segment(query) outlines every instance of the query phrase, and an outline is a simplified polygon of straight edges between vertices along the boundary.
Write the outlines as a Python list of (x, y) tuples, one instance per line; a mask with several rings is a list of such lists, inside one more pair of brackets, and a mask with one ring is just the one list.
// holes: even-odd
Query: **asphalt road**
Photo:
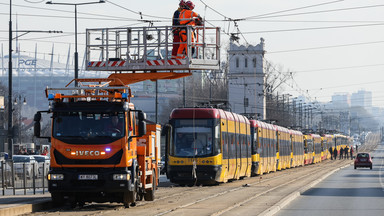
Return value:
[(373, 169), (365, 168), (358, 168), (355, 170), (353, 165), (341, 170), (330, 176), (320, 183), (311, 189), (305, 192), (299, 197), (288, 205), (280, 210), (277, 215), (281, 216), (300, 215), (309, 215), (313, 216), (322, 215), (342, 215), (355, 216), (384, 215), (384, 142), (371, 154), (374, 156), (373, 163)]

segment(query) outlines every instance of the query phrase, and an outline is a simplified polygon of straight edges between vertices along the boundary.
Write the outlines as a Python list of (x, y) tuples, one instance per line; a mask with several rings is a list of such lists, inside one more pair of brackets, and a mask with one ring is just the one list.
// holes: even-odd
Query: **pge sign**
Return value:
[(19, 64), (24, 65), (31, 66), (35, 66), (37, 61), (38, 60), (33, 60), (29, 59), (25, 60), (24, 59), (20, 59), (19, 62)]

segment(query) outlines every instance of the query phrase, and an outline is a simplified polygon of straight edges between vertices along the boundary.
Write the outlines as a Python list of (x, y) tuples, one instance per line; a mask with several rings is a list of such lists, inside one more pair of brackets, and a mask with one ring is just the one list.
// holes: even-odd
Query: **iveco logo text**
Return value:
[(100, 155), (100, 151), (76, 151), (76, 156), (98, 156)]

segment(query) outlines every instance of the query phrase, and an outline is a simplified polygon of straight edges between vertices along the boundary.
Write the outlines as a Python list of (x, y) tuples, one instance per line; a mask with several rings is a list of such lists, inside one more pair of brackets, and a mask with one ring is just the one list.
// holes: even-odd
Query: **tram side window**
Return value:
[(238, 154), (239, 158), (243, 158), (244, 151), (243, 148), (243, 135), (241, 134), (239, 134), (239, 143), (238, 147), (239, 147), (238, 151), (240, 151), (240, 155), (239, 156)]
[(267, 150), (266, 149), (266, 145), (265, 138), (263, 137), (260, 138), (261, 151), (260, 155), (263, 157), (267, 156), (266, 155)]
[(247, 148), (247, 157), (251, 157), (252, 153), (252, 146), (251, 148), (252, 143), (251, 136), (249, 135), (247, 135), (247, 144), (246, 142)]
[(254, 144), (256, 152), (253, 153), (259, 153), (260, 155), (260, 150), (261, 146), (260, 144), (261, 140), (260, 140), (261, 138), (259, 137), (259, 133), (255, 133), (256, 140), (255, 138), (254, 143)]
[[(214, 136), (214, 141), (213, 148), (214, 146), (215, 155), (220, 154), (222, 149), (221, 148), (220, 134), (220, 130), (219, 126), (217, 126), (215, 127)], [(207, 139), (212, 141), (212, 138), (211, 137), (207, 137), (209, 138)]]
[(247, 147), (246, 142), (247, 144), (246, 135), (240, 135), (243, 137), (242, 144), (242, 157), (245, 158), (247, 157)]
[(229, 158), (231, 159), (235, 158), (236, 151), (235, 146), (234, 134), (229, 134)]
[(227, 132), (223, 132), (222, 135), (223, 151), (223, 157), (224, 159), (228, 159), (228, 141), (227, 137), (228, 133)]

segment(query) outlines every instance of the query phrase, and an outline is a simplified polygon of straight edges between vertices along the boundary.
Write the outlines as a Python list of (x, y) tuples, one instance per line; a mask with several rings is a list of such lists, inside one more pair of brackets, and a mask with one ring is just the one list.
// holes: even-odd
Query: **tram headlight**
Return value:
[(130, 180), (130, 174), (113, 174), (113, 180)]
[(64, 178), (64, 174), (48, 174), (47, 178), (49, 179), (47, 180), (63, 180)]

